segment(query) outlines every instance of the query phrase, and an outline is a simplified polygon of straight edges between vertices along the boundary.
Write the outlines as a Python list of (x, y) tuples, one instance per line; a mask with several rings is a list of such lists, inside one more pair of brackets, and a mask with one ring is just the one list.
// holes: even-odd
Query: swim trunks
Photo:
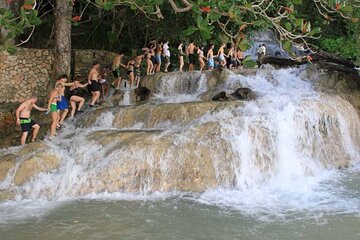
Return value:
[(155, 63), (157, 64), (161, 64), (161, 56), (162, 55), (158, 54), (156, 55), (155, 56)]
[(121, 71), (120, 67), (117, 68), (112, 71), (114, 77), (117, 78), (121, 77)]
[(61, 96), (61, 101), (57, 102), (57, 106), (58, 110), (64, 110), (68, 109), (68, 103), (65, 97), (63, 96)]
[(139, 77), (141, 76), (141, 71), (140, 67), (135, 67), (135, 75)]
[(101, 86), (98, 82), (98, 81), (95, 80), (91, 80), (91, 84), (89, 85), (90, 87), (90, 91), (92, 92), (101, 91)]
[(27, 132), (31, 131), (32, 127), (37, 124), (35, 121), (29, 118), (20, 118), (20, 123), (22, 130), (22, 132)]
[(195, 55), (193, 54), (189, 54), (189, 63), (191, 64), (195, 64)]
[(214, 59), (212, 58), (211, 57), (208, 61), (208, 67), (212, 67), (213, 69), (214, 65)]

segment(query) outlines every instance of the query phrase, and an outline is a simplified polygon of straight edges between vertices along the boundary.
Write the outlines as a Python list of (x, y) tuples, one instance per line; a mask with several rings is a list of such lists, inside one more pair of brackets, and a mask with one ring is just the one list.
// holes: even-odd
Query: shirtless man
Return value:
[(65, 73), (64, 75), (60, 76), (57, 81), (56, 84), (56, 85), (61, 84), (63, 87), (59, 90), (59, 94), (61, 97), (62, 98), (58, 101), (57, 102), (57, 106), (59, 113), (59, 118), (60, 116), (58, 128), (59, 127), (61, 127), (68, 113), (68, 102), (66, 98), (65, 97), (65, 87), (68, 87), (74, 85), (74, 83), (67, 83), (68, 77)]
[(122, 62), (122, 59), (124, 55), (121, 51), (114, 59), (113, 62), (112, 66), (113, 74), (116, 79), (113, 83), (112, 85), (114, 85), (116, 89), (120, 89), (121, 79), (121, 67), (126, 68), (126, 64), (125, 66)]
[(211, 44), (209, 49), (207, 53), (207, 57), (208, 67), (209, 70), (213, 70), (215, 66), (214, 59), (213, 48), (214, 50), (214, 44)]
[(100, 66), (100, 65), (96, 60), (93, 64), (88, 76), (88, 82), (92, 96), (91, 102), (89, 106), (92, 107), (94, 107), (95, 103), (96, 103), (100, 96), (101, 86), (99, 82)]
[(186, 52), (188, 56), (189, 60), (189, 71), (193, 71), (194, 70), (195, 60), (195, 55), (194, 55), (196, 47), (194, 43), (194, 41), (191, 41), (187, 48)]
[(23, 102), (17, 109), (16, 112), (16, 120), (17, 118), (16, 124), (21, 126), (22, 130), (21, 143), (21, 145), (24, 145), (26, 141), (28, 134), (28, 132), (32, 130), (33, 128), (33, 133), (31, 142), (37, 141), (36, 140), (36, 138), (38, 134), (40, 127), (34, 120), (30, 119), (30, 116), (32, 108), (34, 108), (40, 111), (47, 111), (47, 109), (45, 108), (39, 107), (36, 105), (37, 99), (36, 97), (31, 97)]

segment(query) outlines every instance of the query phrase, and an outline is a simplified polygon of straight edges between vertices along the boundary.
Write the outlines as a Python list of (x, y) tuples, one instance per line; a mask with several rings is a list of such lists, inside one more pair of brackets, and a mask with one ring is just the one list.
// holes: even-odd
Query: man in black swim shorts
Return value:
[(16, 117), (17, 119), (16, 124), (21, 126), (22, 132), (23, 132), (21, 138), (21, 145), (24, 145), (26, 141), (29, 132), (33, 129), (33, 134), (31, 142), (37, 141), (36, 140), (36, 138), (40, 129), (40, 126), (35, 121), (30, 118), (30, 114), (33, 107), (34, 108), (40, 111), (47, 111), (47, 109), (46, 108), (38, 107), (36, 104), (37, 98), (35, 97), (31, 97), (23, 102), (17, 109), (16, 112)]

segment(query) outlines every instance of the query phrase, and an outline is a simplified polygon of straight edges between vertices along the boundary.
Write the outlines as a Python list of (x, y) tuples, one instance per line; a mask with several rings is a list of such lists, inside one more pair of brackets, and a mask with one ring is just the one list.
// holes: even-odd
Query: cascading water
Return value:
[[(102, 111), (93, 123), (85, 121), (80, 129), (68, 124), (61, 136), (52, 142), (46, 141), (52, 154), (58, 156), (61, 160), (57, 170), (40, 174), (20, 186), (13, 183), (17, 170), (9, 171), (5, 181), (0, 183), (0, 189), (10, 189), (15, 192), (17, 201), (3, 203), (0, 207), (0, 222), (11, 221), (14, 214), (8, 210), (22, 209), (17, 205), (24, 202), (27, 209), (29, 201), (48, 200), (52, 203), (65, 199), (158, 199), (163, 199), (168, 193), (172, 197), (234, 209), (251, 217), (257, 216), (261, 220), (285, 218), (317, 218), (322, 211), (338, 214), (360, 214), (360, 199), (338, 187), (347, 179), (338, 168), (351, 165), (355, 167), (359, 163), (360, 135), (360, 123), (358, 113), (348, 102), (338, 97), (316, 92), (309, 81), (301, 78), (301, 69), (275, 69), (268, 67), (260, 70), (255, 76), (230, 75), (224, 83), (217, 85), (217, 90), (231, 92), (240, 87), (248, 87), (258, 94), (257, 100), (243, 103), (239, 102), (211, 103), (204, 102), (182, 103), (197, 100), (207, 89), (205, 75), (198, 73), (196, 83), (194, 76), (181, 78), (163, 77), (156, 97), (161, 102), (158, 106), (152, 102), (142, 106), (110, 109)], [(8, 153), (16, 152), (18, 148), (1, 151)], [(17, 168), (23, 159), (19, 158)]]
[(184, 102), (199, 101), (199, 96), (207, 90), (206, 79), (205, 75), (199, 72), (194, 72), (191, 74), (186, 75), (176, 74), (162, 77), (158, 91), (160, 91), (156, 95), (157, 99), (163, 102), (172, 103), (179, 103)]

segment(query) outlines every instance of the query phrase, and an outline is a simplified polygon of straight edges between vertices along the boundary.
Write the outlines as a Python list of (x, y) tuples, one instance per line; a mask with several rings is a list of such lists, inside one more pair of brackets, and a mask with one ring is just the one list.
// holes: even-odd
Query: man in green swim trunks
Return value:
[(36, 138), (40, 129), (40, 125), (30, 118), (30, 114), (33, 107), (34, 108), (40, 111), (47, 111), (47, 109), (45, 108), (39, 107), (36, 105), (37, 99), (36, 97), (31, 97), (23, 102), (17, 109), (16, 112), (16, 120), (17, 118), (16, 124), (21, 126), (22, 130), (21, 143), (21, 145), (24, 145), (26, 141), (28, 134), (28, 132), (32, 130), (33, 128), (33, 133), (31, 142), (37, 141), (36, 140)]

